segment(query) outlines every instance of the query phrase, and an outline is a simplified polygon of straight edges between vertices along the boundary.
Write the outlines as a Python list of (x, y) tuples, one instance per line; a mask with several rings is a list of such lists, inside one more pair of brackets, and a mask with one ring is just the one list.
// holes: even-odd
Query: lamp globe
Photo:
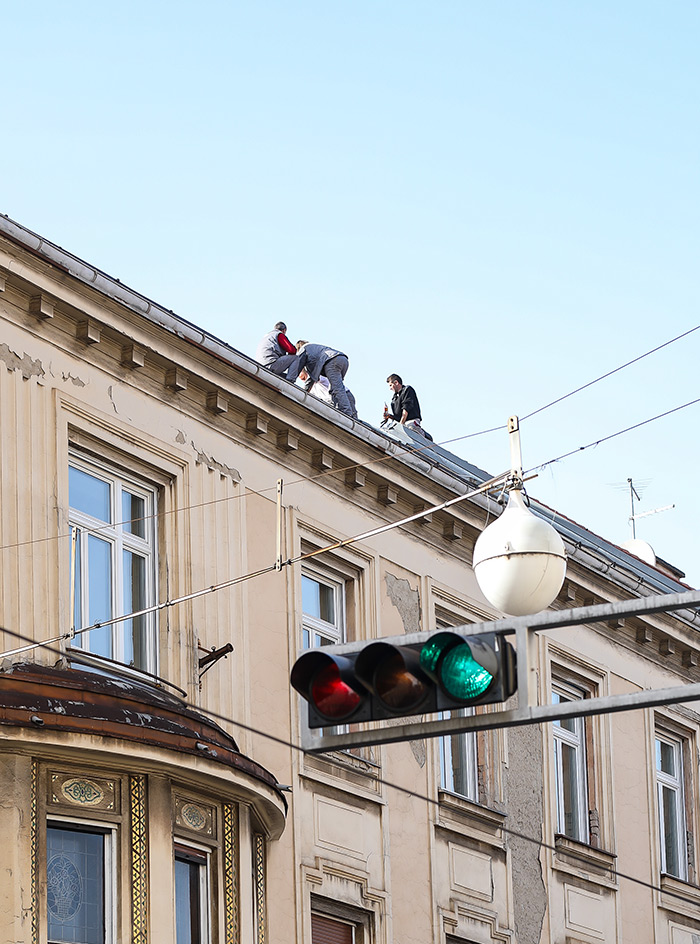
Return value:
[(535, 515), (526, 507), (520, 489), (511, 489), (507, 506), (500, 517), (482, 532), (475, 544), (473, 558), (473, 567), (480, 589), (491, 604), (506, 614), (514, 616), (532, 615), (542, 611), (553, 602), (562, 586), (566, 571), (566, 556), (563, 541), (553, 526)]

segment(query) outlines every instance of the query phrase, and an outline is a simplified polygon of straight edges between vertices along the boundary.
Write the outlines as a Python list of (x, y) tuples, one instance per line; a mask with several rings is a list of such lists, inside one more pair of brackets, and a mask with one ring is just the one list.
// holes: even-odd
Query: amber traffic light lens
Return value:
[(425, 697), (429, 688), (428, 684), (411, 672), (406, 666), (399, 653), (395, 653), (379, 666), (375, 674), (375, 687), (377, 695), (390, 709), (397, 711), (407, 711), (418, 705)]

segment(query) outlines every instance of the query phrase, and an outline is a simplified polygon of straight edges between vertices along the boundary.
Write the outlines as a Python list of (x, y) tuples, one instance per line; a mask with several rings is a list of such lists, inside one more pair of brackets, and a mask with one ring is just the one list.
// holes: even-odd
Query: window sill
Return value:
[(588, 880), (609, 887), (617, 887), (618, 883), (615, 873), (616, 854), (598, 848), (563, 835), (557, 834), (554, 841), (555, 849), (553, 868), (572, 874), (579, 875), (583, 872)]
[(304, 757), (301, 775), (310, 779), (339, 786), (354, 793), (360, 790), (365, 797), (379, 802), (381, 793), (380, 765), (351, 752), (338, 751), (322, 755), (308, 755)]
[(469, 835), (473, 835), (475, 827), (481, 832), (480, 839), (503, 848), (504, 841), (502, 829), (506, 818), (506, 813), (480, 804), (463, 796), (440, 788), (439, 793), (439, 813), (436, 825), (444, 829), (463, 834), (468, 831)]
[(700, 887), (687, 881), (663, 872), (660, 876), (660, 885), (662, 893), (661, 903), (665, 909), (675, 911), (684, 910), (690, 906), (696, 909), (700, 906)]

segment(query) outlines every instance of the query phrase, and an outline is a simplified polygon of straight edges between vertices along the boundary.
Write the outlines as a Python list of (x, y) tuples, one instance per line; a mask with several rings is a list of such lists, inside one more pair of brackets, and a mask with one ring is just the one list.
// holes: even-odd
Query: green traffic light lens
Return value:
[(475, 660), (468, 643), (462, 643), (450, 649), (443, 659), (440, 668), (440, 679), (447, 693), (456, 699), (467, 700), (477, 698), (485, 693), (493, 680), (493, 675)]
[(420, 652), (420, 662), (421, 666), (425, 671), (435, 673), (441, 656), (445, 649), (445, 643), (443, 639), (438, 642), (439, 637), (434, 637), (423, 646)]

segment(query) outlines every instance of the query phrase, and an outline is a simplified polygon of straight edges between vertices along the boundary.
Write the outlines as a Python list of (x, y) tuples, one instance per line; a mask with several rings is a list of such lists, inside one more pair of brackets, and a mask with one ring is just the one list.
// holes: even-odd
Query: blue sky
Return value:
[[(700, 164), (699, 79), (700, 5), (694, 2), (332, 2), (122, 3), (108, 7), (68, 1), (61, 5), (41, 2), (13, 6), (3, 19), (4, 95), (0, 157), (0, 210), (251, 356), (261, 335), (282, 317), (292, 335), (342, 347), (351, 359), (348, 379), (363, 419), (379, 422), (389, 372), (399, 372), (419, 393), (426, 427), (442, 441), (503, 424), (512, 412), (522, 416), (700, 323)], [(645, 482), (639, 512), (674, 503), (675, 509), (638, 521), (638, 534), (699, 585), (696, 405), (546, 468), (528, 487), (534, 496), (614, 542), (631, 537), (626, 479)], [(532, 467), (699, 397), (700, 331), (522, 423), (524, 465)], [(454, 451), (495, 474), (509, 465), (507, 434), (500, 431), (452, 444)]]

